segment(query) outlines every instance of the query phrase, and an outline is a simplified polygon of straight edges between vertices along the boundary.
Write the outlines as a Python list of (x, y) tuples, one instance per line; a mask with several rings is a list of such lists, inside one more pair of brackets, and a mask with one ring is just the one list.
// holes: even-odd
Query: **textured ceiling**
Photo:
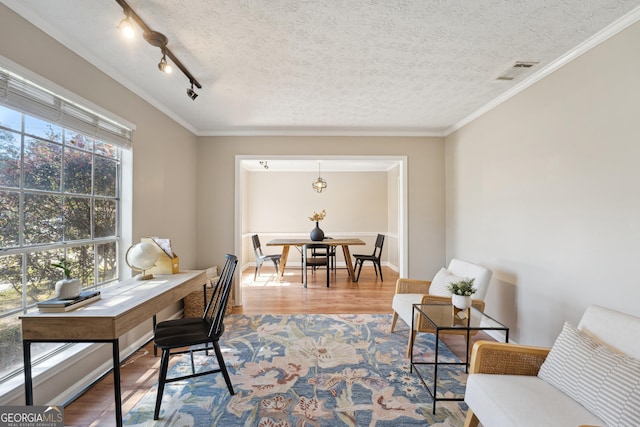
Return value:
[[(639, 1), (623, 0), (340, 0), (127, 0), (130, 5), (149, 27), (168, 36), (170, 49), (203, 86), (194, 102), (185, 93), (189, 81), (177, 70), (170, 76), (158, 72), (159, 49), (146, 43), (140, 35), (130, 42), (122, 38), (115, 28), (124, 15), (115, 0), (0, 0), (11, 8), (198, 135), (235, 134), (357, 134), (444, 135), (501, 99), (562, 63), (562, 58), (575, 53), (598, 34), (600, 39), (637, 20)], [(535, 61), (540, 63), (513, 81), (496, 81), (496, 77), (516, 61)]]

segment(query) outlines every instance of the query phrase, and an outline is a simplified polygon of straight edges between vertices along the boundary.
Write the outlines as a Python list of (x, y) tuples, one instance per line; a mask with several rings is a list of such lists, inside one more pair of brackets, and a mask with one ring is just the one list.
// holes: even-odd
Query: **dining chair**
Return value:
[[(202, 317), (191, 317), (164, 321), (157, 324), (154, 333), (154, 344), (162, 350), (157, 395), (154, 416), (154, 420), (158, 420), (165, 384), (214, 373), (222, 373), (228, 389), (231, 395), (235, 394), (219, 345), (219, 340), (224, 331), (224, 317), (233, 281), (233, 277), (238, 261), (235, 255), (227, 254), (225, 263), (214, 287)], [(172, 355), (191, 353), (191, 374), (167, 378), (169, 360)], [(207, 351), (211, 348), (209, 344), (213, 347), (217, 360), (217, 368), (196, 372), (193, 357), (193, 353), (197, 351)]]
[[(302, 250), (303, 263), (302, 273), (304, 286), (306, 289), (307, 285), (308, 269), (311, 268), (313, 272), (320, 266), (326, 266), (326, 286), (329, 287), (330, 279), (330, 255), (329, 257), (330, 249), (329, 251), (330, 245), (317, 243), (319, 244), (307, 244), (303, 245)], [(318, 250), (325, 254), (323, 256), (313, 256), (313, 250)]]
[[(336, 245), (329, 245), (328, 250), (329, 259), (330, 265), (330, 269), (336, 271)], [(312, 251), (312, 256), (317, 257), (323, 257), (327, 255), (324, 250), (315, 247)], [(325, 236), (323, 240), (332, 239), (334, 238)]]
[[(328, 249), (324, 249), (316, 247), (311, 249), (311, 256), (315, 258), (316, 257), (327, 257), (327, 253), (328, 251), (329, 263), (329, 269), (335, 271), (336, 269), (336, 245), (328, 245)], [(304, 281), (304, 253), (301, 247), (296, 247), (300, 253), (301, 259), (301, 277), (303, 283)], [(334, 239), (331, 237), (325, 236), (323, 240)], [(319, 266), (317, 265), (312, 267), (314, 272)]]
[(382, 234), (378, 234), (375, 245), (373, 253), (369, 255), (363, 254), (355, 254), (353, 255), (355, 259), (354, 270), (358, 269), (356, 279), (356, 283), (359, 279), (360, 273), (361, 273), (362, 267), (364, 261), (373, 261), (374, 268), (376, 275), (376, 279), (378, 276), (378, 271), (380, 276), (380, 280), (383, 281), (381, 265), (381, 260), (380, 262), (385, 236)]
[(252, 238), (253, 247), (256, 260), (256, 265), (254, 275), (254, 281), (255, 281), (260, 271), (262, 264), (266, 261), (273, 261), (277, 275), (278, 272), (281, 256), (280, 254), (268, 255), (263, 254), (261, 247), (261, 243), (257, 234), (254, 234)]

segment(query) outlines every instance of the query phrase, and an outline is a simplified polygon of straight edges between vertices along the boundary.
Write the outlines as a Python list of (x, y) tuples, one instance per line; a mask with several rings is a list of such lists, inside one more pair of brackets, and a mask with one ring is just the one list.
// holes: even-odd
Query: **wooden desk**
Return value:
[(290, 246), (302, 246), (306, 244), (322, 243), (332, 246), (341, 246), (342, 248), (349, 275), (352, 281), (355, 281), (355, 276), (354, 269), (349, 248), (350, 245), (365, 245), (365, 242), (360, 239), (354, 238), (352, 239), (325, 239), (321, 241), (313, 241), (309, 239), (274, 239), (265, 244), (268, 246), (283, 246), (278, 275), (278, 280), (282, 281), (284, 273), (289, 252)]
[(31, 342), (77, 342), (112, 343), (112, 348), (116, 419), (116, 426), (122, 426), (122, 414), (120, 380), (119, 337), (153, 316), (164, 308), (185, 297), (194, 291), (200, 290), (207, 281), (206, 271), (184, 271), (173, 275), (155, 275), (154, 279), (142, 281), (133, 278), (122, 281), (116, 285), (101, 290), (101, 299), (95, 302), (73, 311), (57, 313), (45, 313), (36, 311), (21, 316), (24, 359), (26, 405), (33, 405), (31, 353)]

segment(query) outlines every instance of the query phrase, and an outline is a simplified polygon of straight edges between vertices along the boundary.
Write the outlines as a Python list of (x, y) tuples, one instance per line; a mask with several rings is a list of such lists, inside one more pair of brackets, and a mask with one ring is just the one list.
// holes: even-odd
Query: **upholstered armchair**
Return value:
[[(491, 271), (481, 266), (457, 259), (452, 259), (448, 268), (442, 268), (431, 281), (402, 278), (397, 279), (396, 290), (392, 303), (392, 307), (394, 311), (391, 328), (391, 332), (393, 332), (399, 316), (411, 329), (412, 325), (413, 304), (428, 304), (451, 303), (451, 294), (448, 288), (449, 283), (461, 280), (474, 278), (474, 285), (477, 290), (472, 299), (472, 306), (484, 312), (484, 301), (492, 274)], [(410, 330), (407, 352), (407, 357), (410, 357), (417, 332), (435, 333), (432, 325), (421, 316), (417, 316), (414, 330)], [(466, 331), (442, 331), (442, 333), (466, 335)]]

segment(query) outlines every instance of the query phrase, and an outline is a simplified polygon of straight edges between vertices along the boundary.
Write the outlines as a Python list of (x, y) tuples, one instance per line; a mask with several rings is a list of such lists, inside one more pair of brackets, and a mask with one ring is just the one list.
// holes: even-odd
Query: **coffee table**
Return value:
[[(435, 332), (435, 349), (434, 360), (430, 362), (414, 360), (414, 351), (412, 350), (410, 360), (412, 373), (415, 366), (416, 372), (433, 400), (433, 413), (435, 414), (437, 401), (463, 401), (465, 396), (451, 397), (438, 397), (437, 393), (438, 377), (438, 368), (444, 365), (464, 366), (465, 372), (468, 372), (470, 339), (478, 331), (497, 331), (495, 335), (504, 335), (504, 342), (508, 342), (509, 328), (474, 307), (464, 310), (459, 310), (451, 304), (413, 304), (413, 324), (420, 316), (432, 325)], [(439, 361), (439, 354), (440, 332), (454, 331), (458, 334), (466, 337), (466, 352), (464, 361)], [(419, 369), (419, 365), (427, 365), (433, 369), (433, 389), (430, 388)], [(414, 324), (411, 330), (415, 330), (416, 325)]]

